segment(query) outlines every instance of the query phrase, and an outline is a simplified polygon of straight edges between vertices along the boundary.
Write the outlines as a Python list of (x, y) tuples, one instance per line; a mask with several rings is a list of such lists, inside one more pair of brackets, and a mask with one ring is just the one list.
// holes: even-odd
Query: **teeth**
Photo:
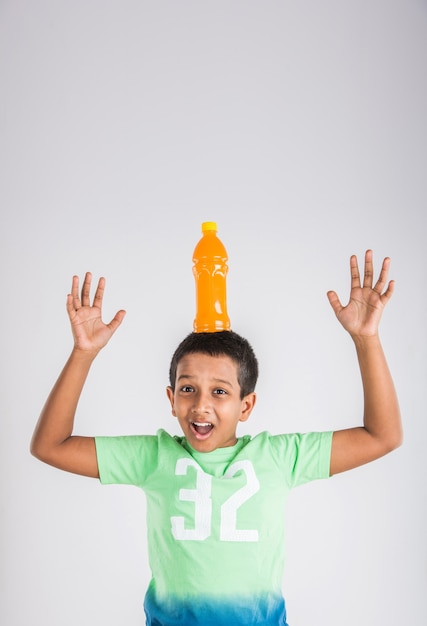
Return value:
[(212, 426), (212, 424), (207, 422), (192, 422), (194, 425), (203, 427), (206, 426)]

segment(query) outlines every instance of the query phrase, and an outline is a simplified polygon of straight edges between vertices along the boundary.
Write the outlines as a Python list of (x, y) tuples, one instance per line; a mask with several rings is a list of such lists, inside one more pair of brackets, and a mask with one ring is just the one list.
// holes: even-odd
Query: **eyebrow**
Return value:
[[(233, 387), (232, 383), (227, 380), (219, 378), (215, 378), (211, 380), (213, 381), (211, 382), (219, 383), (231, 387), (229, 388), (233, 388)], [(183, 380), (181, 379), (186, 379), (190, 381), (194, 379), (196, 377), (186, 374), (182, 374), (177, 378), (177, 382)]]

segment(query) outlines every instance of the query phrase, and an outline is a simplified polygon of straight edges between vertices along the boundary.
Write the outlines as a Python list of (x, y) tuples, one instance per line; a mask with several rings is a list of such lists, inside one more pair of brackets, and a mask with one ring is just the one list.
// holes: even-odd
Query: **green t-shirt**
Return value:
[(281, 589), (284, 561), (284, 508), (290, 489), (309, 481), (329, 477), (332, 432), (284, 435), (271, 435), (264, 432), (252, 438), (248, 435), (239, 439), (236, 445), (206, 453), (196, 452), (183, 437), (173, 437), (160, 429), (154, 436), (97, 437), (96, 444), (100, 479), (103, 484), (132, 484), (144, 490), (147, 500), (148, 549), (152, 578), (145, 600), (147, 623), (159, 626), (231, 625), (236, 626), (254, 624), (273, 625), (286, 624), (285, 609)]

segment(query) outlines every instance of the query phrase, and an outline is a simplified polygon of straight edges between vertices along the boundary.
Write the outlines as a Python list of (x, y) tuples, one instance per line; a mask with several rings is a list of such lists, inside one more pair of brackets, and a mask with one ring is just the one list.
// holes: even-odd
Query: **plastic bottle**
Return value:
[(193, 255), (193, 271), (196, 287), (196, 315), (193, 327), (194, 332), (216, 332), (230, 330), (230, 322), (227, 312), (226, 297), (227, 253), (225, 247), (217, 236), (217, 224), (213, 222), (203, 222), (201, 227), (203, 235), (195, 248)]

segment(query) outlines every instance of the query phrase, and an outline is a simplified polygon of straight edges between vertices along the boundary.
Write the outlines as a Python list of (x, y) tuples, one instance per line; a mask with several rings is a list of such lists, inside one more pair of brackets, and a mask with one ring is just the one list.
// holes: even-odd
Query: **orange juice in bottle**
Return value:
[(230, 330), (230, 322), (227, 312), (226, 297), (227, 253), (225, 247), (217, 236), (217, 226), (215, 222), (203, 222), (202, 227), (202, 237), (196, 246), (193, 255), (193, 273), (195, 278), (196, 292), (196, 315), (193, 327), (194, 332), (214, 332)]

